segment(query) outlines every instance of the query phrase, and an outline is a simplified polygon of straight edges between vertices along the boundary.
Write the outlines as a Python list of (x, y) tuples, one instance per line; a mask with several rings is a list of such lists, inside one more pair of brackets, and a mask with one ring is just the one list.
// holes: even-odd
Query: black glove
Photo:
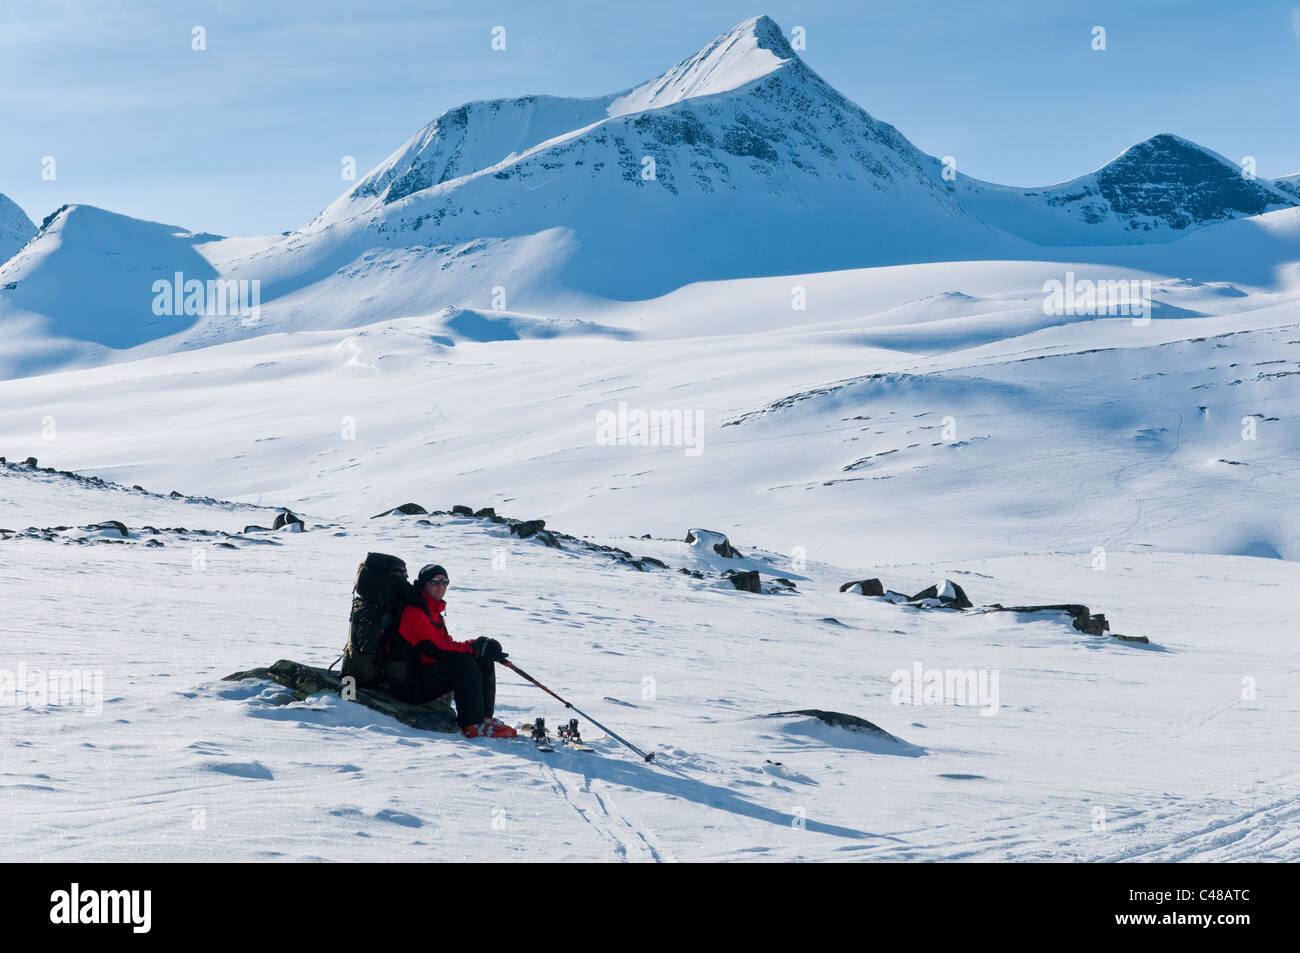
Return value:
[(480, 637), (473, 642), (473, 654), (476, 659), (488, 662), (503, 662), (509, 657), (502, 649), (501, 644), (495, 639), (484, 637)]

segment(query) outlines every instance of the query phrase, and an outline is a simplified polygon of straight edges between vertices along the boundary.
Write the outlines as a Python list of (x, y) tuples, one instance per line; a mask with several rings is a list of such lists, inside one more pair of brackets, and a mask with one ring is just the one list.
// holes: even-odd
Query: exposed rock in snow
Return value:
[(910, 601), (917, 602), (928, 600), (935, 600), (944, 607), (963, 609), (971, 608), (972, 604), (961, 586), (949, 580), (942, 580), (911, 597)]
[(398, 514), (405, 515), (427, 515), (427, 510), (418, 504), (412, 503), (406, 503), (398, 506), (375, 515), (372, 519)]
[[(401, 701), (380, 690), (357, 687), (355, 701), (392, 717), (412, 727), (427, 731), (451, 733), (459, 731), (452, 708), (441, 699), (420, 706)], [(223, 681), (235, 681), (251, 679), (267, 679), (288, 687), (298, 700), (322, 693), (341, 694), (341, 677), (327, 670), (281, 659), (268, 668), (258, 668), (233, 673), (224, 677)]]
[(685, 538), (685, 542), (699, 548), (710, 550), (725, 558), (743, 558), (743, 554), (734, 548), (725, 534), (704, 529), (692, 528), (688, 532)]
[(883, 596), (885, 592), (883, 585), (879, 579), (873, 578), (864, 580), (846, 582), (840, 586), (840, 592), (853, 591), (865, 596)]

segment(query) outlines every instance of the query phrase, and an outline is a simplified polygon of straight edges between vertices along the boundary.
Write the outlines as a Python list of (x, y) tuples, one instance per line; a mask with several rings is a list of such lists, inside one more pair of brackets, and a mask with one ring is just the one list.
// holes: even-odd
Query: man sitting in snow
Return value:
[(509, 738), (517, 735), (515, 729), (493, 717), (495, 701), (495, 662), (507, 659), (498, 640), (482, 637), (471, 641), (453, 641), (448, 634), (443, 617), (449, 577), (443, 566), (432, 564), (421, 568), (415, 582), (416, 603), (404, 608), (399, 624), (398, 633), (403, 644), (396, 646), (399, 651), (404, 648), (410, 663), (410, 674), (405, 682), (393, 687), (393, 695), (419, 705), (453, 690), (458, 723), (465, 737)]

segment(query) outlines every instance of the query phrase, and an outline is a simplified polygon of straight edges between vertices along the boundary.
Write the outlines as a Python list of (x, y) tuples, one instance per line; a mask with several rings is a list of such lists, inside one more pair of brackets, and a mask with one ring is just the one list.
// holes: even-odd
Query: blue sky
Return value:
[[(955, 155), (960, 171), (988, 180), (1026, 186), (1058, 182), (1093, 170), (1137, 140), (1172, 131), (1236, 160), (1252, 154), (1263, 177), (1300, 172), (1300, 4), (1255, 0), (1245, 7), (1198, 0), (1071, 2), (1000, 0), (914, 3), (734, 2), (485, 2), (292, 0), (197, 2), (170, 0), (4, 0), (0, 11), (0, 187), (37, 221), (64, 202), (84, 203), (198, 230), (247, 235), (287, 230), (304, 223), (350, 185), (340, 177), (342, 156), (354, 155), (361, 176), (441, 112), (468, 100), (534, 93), (592, 96), (626, 88), (665, 70), (741, 20), (766, 12), (787, 31), (802, 25), (808, 38), (804, 59), (836, 88), (933, 155)], [(1106, 27), (1107, 50), (1091, 50), (1091, 30)], [(506, 51), (491, 50), (491, 30), (506, 27)], [(205, 28), (207, 50), (190, 48), (194, 26)], [(42, 159), (54, 156), (56, 179), (42, 180)]]

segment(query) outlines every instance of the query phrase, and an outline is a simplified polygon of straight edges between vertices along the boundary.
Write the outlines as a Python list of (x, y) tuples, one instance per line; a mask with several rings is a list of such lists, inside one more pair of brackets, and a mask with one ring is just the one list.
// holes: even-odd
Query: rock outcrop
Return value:
[(878, 578), (846, 582), (840, 586), (839, 592), (853, 591), (865, 596), (883, 596), (885, 592), (883, 585)]
[[(452, 708), (446, 701), (447, 695), (421, 706), (401, 701), (384, 692), (370, 688), (357, 688), (355, 701), (392, 717), (413, 728), (437, 732), (450, 733), (459, 731)], [(299, 701), (311, 695), (323, 693), (342, 694), (341, 677), (327, 670), (288, 660), (280, 660), (267, 668), (259, 668), (229, 674), (223, 680), (265, 679), (279, 683), (289, 689)]]
[(427, 510), (418, 504), (412, 503), (406, 503), (377, 514), (372, 519), (393, 515), (427, 515)]
[(725, 558), (743, 558), (744, 554), (734, 548), (725, 534), (703, 529), (694, 528), (689, 529), (684, 541), (689, 544), (706, 548)]

